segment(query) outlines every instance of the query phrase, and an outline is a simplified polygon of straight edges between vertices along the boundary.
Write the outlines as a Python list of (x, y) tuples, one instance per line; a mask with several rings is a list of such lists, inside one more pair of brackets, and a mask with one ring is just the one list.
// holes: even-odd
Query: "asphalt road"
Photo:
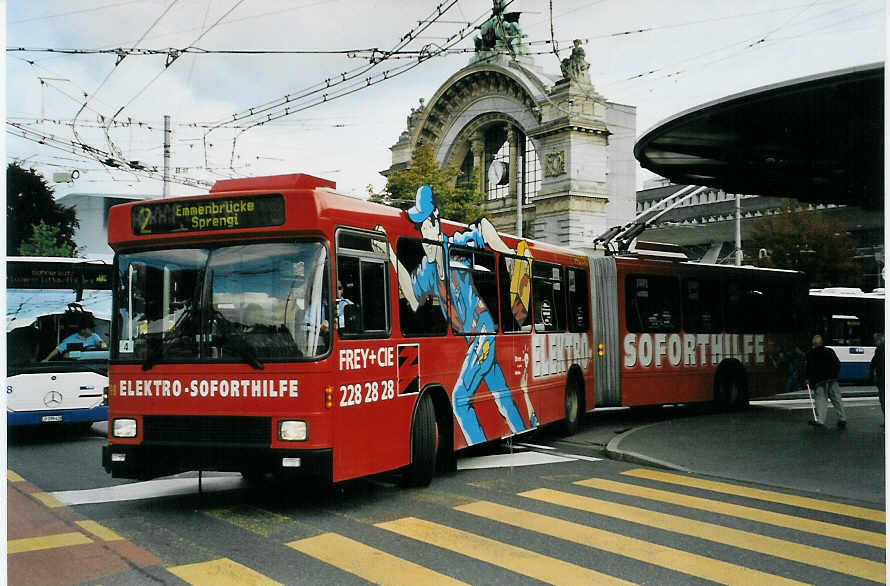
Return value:
[[(201, 495), (195, 473), (143, 483), (111, 480), (100, 467), (101, 425), (89, 436), (42, 432), (11, 436), (8, 450), (9, 584), (197, 584), (250, 583), (315, 584), (464, 582), (473, 584), (610, 583), (615, 579), (641, 584), (778, 583), (856, 584), (883, 581), (886, 575), (883, 490), (854, 497), (809, 484), (790, 488), (777, 467), (751, 465), (765, 458), (760, 445), (740, 452), (734, 446), (732, 460), (749, 464), (724, 463), (731, 473), (720, 477), (719, 457), (707, 474), (682, 472), (672, 458), (682, 461), (692, 450), (720, 447), (700, 434), (703, 429), (715, 434), (720, 418), (739, 416), (696, 409), (677, 408), (643, 411), (603, 411), (587, 417), (580, 433), (567, 440), (546, 432), (462, 454), (458, 472), (436, 478), (428, 489), (401, 489), (387, 476), (328, 486), (270, 481), (250, 486), (234, 475), (204, 474)], [(797, 438), (797, 422), (805, 429), (806, 403), (782, 401), (749, 409), (743, 429), (761, 426), (764, 433), (779, 425)], [(883, 435), (875, 399), (850, 404), (851, 429), (858, 419), (862, 436)], [(649, 465), (604, 458), (607, 447), (626, 443), (629, 447), (661, 450)], [(828, 429), (826, 445), (844, 444), (839, 433)]]

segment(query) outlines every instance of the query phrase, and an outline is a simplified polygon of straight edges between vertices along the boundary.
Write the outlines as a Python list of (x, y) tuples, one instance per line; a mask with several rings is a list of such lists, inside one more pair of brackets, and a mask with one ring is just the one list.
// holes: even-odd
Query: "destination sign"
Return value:
[(7, 265), (7, 287), (19, 289), (90, 289), (107, 290), (111, 289), (111, 265), (105, 264), (70, 263), (34, 262), (9, 261)]
[(155, 201), (136, 204), (131, 210), (131, 224), (134, 235), (163, 234), (217, 230), (232, 230), (283, 225), (285, 218), (284, 198), (280, 193), (266, 195), (219, 198), (204, 198), (180, 201)]

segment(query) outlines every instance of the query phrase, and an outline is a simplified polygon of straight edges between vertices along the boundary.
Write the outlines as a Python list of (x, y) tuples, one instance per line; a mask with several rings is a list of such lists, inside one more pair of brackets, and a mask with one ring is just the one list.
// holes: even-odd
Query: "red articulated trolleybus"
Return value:
[(429, 186), (419, 188), (413, 207), (404, 211), (336, 193), (334, 182), (300, 174), (216, 182), (209, 195), (125, 204), (110, 209), (109, 242), (116, 252), (109, 389), (109, 443), (103, 449), (103, 467), (116, 477), (147, 478), (189, 470), (238, 470), (248, 477), (267, 473), (309, 473), (334, 482), (399, 469), (407, 485), (428, 485), (436, 470), (454, 468), (456, 450), (559, 422), (566, 434), (576, 431), (581, 415), (599, 405), (642, 405), (715, 400), (732, 407), (746, 403), (749, 396), (782, 392), (795, 367), (796, 326), (807, 287), (798, 273), (700, 265), (644, 255), (598, 257), (498, 233), (486, 218), (466, 226), (442, 220)]

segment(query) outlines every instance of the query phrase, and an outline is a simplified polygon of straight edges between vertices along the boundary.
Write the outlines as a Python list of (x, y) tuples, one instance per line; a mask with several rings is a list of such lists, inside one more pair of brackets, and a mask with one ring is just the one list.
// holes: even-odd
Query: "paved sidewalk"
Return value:
[(7, 548), (7, 576), (9, 585), (33, 585), (73, 584), (90, 581), (125, 572), (132, 572), (136, 583), (155, 582), (154, 576), (160, 571), (159, 559), (107, 528), (78, 514), (12, 471), (8, 471), (7, 494)]
[(879, 504), (885, 503), (885, 443), (882, 412), (874, 395), (845, 390), (848, 427), (842, 431), (836, 428), (834, 410), (829, 408), (828, 427), (821, 429), (806, 424), (812, 416), (809, 400), (752, 405), (749, 409), (737, 412), (695, 412), (627, 430), (611, 439), (606, 446), (606, 453), (613, 458), (740, 481), (745, 481)]

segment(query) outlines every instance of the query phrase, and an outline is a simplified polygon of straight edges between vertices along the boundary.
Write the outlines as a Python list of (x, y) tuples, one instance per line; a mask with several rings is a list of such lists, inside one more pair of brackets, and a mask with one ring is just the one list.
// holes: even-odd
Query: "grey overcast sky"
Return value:
[[(390, 152), (419, 98), (429, 99), (449, 76), (468, 63), (469, 53), (456, 53), (429, 59), (397, 76), (391, 74), (417, 61), (390, 59), (359, 75), (357, 91), (249, 129), (240, 115), (291, 95), (289, 107), (313, 104), (322, 92), (332, 97), (349, 83), (301, 97), (343, 74), (369, 65), (369, 60), (336, 52), (357, 49), (393, 49), (411, 31), (405, 50), (442, 45), (469, 22), (477, 24), (491, 13), (491, 0), (443, 1), (444, 15), (419, 33), (417, 23), (436, 13), (437, 3), (408, 0), (81, 0), (10, 0), (6, 6), (6, 53), (7, 161), (21, 161), (47, 175), (77, 169), (81, 176), (73, 183), (56, 184), (56, 192), (161, 194), (160, 181), (105, 166), (65, 145), (79, 143), (149, 167), (162, 167), (163, 115), (173, 117), (173, 168), (177, 175), (209, 182), (222, 177), (303, 172), (335, 180), (342, 192), (364, 194), (369, 184), (380, 190), (386, 181), (378, 172), (390, 166)], [(610, 101), (637, 106), (637, 135), (665, 118), (699, 104), (748, 89), (803, 76), (885, 60), (887, 12), (884, 0), (514, 0), (507, 10), (522, 12), (520, 23), (538, 65), (558, 74), (558, 59), (551, 51), (551, 6), (553, 36), (566, 57), (573, 38), (583, 39), (595, 89)], [(162, 50), (160, 54), (119, 56), (113, 53), (70, 54), (12, 49), (106, 50), (120, 48)], [(208, 54), (185, 53), (172, 60), (167, 49), (204, 48)], [(385, 81), (360, 89), (363, 79), (389, 70)], [(190, 195), (207, 189), (172, 185), (171, 194)], [(275, 51), (327, 51), (333, 54), (269, 54)], [(63, 146), (61, 150), (23, 138), (21, 134)], [(471, 49), (473, 34), (453, 47)], [(221, 51), (259, 51), (255, 54), (217, 53)], [(640, 170), (638, 184), (648, 175)]]

